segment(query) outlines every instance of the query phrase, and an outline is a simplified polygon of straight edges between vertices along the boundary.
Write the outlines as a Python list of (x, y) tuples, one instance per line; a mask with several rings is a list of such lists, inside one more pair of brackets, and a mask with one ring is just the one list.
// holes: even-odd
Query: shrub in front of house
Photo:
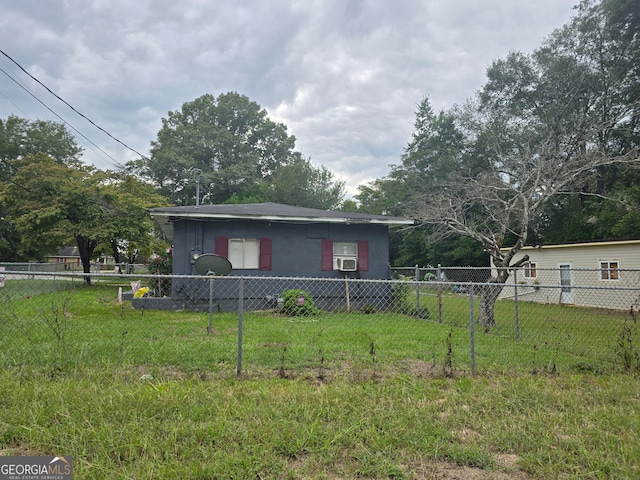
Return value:
[(285, 290), (282, 295), (283, 299), (282, 313), (291, 316), (305, 316), (316, 315), (320, 313), (320, 311), (314, 304), (312, 296), (306, 291), (299, 289)]
[[(163, 255), (155, 255), (150, 258), (147, 263), (148, 270), (151, 275), (157, 275), (161, 276), (166, 275), (171, 275), (172, 271), (172, 255), (170, 251)], [(157, 278), (150, 281), (151, 286), (154, 292), (156, 297), (166, 297), (171, 296), (171, 278)]]

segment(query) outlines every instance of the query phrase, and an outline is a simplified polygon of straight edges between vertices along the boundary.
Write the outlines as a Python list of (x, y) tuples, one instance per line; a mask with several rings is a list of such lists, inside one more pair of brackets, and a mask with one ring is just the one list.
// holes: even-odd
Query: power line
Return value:
[(119, 163), (105, 151), (82, 133), (58, 114), (35, 95), (23, 85), (3, 69), (0, 66), (0, 71), (6, 75), (10, 79), (42, 105), (46, 108), (57, 117), (65, 124), (67, 125), (109, 158), (117, 165)]
[(7, 53), (0, 49), (0, 53), (6, 57), (31, 78), (39, 84), (55, 97), (66, 105), (77, 114), (86, 120), (98, 129), (117, 142), (129, 150), (146, 159), (147, 157), (123, 142), (98, 125), (67, 102), (55, 93), (25, 69), (9, 55)]

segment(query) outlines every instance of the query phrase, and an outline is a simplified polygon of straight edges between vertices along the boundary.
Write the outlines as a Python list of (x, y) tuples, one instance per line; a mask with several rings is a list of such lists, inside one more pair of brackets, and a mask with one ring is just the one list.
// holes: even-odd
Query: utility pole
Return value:
[(193, 171), (196, 177), (196, 205), (194, 206), (199, 207), (200, 205), (200, 178), (202, 171), (201, 169), (194, 168)]

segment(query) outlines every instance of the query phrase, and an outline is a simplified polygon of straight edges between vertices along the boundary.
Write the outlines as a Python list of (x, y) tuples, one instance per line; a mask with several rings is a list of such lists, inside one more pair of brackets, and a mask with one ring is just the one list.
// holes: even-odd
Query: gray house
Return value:
[[(149, 211), (173, 246), (173, 274), (178, 275), (197, 275), (194, 265), (196, 257), (205, 253), (212, 253), (226, 257), (232, 265), (230, 276), (277, 277), (390, 279), (388, 228), (392, 226), (406, 226), (415, 223), (410, 219), (369, 214), (321, 210), (271, 203), (250, 204), (209, 205), (155, 208)], [(180, 282), (173, 281), (172, 298), (181, 298)]]

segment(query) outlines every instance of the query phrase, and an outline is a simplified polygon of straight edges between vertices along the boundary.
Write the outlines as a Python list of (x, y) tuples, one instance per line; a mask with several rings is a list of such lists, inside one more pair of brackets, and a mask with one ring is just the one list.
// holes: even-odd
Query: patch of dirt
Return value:
[[(416, 480), (531, 480), (534, 478), (523, 472), (512, 470), (513, 466), (504, 465), (505, 470), (486, 470), (478, 468), (460, 466), (455, 464), (451, 464), (444, 462), (439, 462), (435, 463), (431, 463), (422, 467), (414, 469)], [(517, 455), (507, 455), (507, 462), (517, 462)], [(497, 463), (501, 463), (499, 458), (496, 458)], [(499, 457), (504, 457), (504, 454)]]
[[(453, 463), (441, 462), (429, 460), (419, 465), (404, 465), (407, 472), (411, 472), (413, 480), (533, 480), (533, 477), (524, 472), (518, 471), (516, 466), (519, 458), (516, 454), (499, 454), (494, 457), (496, 464), (496, 470), (487, 470), (472, 467), (462, 466)], [(305, 471), (309, 459), (305, 454), (289, 460), (289, 466), (292, 472)], [(336, 480), (345, 478), (343, 473), (331, 472), (324, 470), (325, 478)], [(297, 475), (295, 478), (304, 478)]]

